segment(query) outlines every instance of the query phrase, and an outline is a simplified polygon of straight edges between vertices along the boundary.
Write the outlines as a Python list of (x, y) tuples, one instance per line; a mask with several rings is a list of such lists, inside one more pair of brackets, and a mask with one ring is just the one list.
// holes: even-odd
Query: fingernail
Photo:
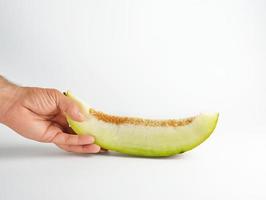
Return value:
[(96, 145), (94, 145), (94, 147), (91, 152), (94, 153), (98, 153), (100, 150), (101, 149), (100, 146)]
[(94, 143), (95, 142), (95, 138), (91, 136), (87, 136), (88, 140), (87, 138), (88, 143)]

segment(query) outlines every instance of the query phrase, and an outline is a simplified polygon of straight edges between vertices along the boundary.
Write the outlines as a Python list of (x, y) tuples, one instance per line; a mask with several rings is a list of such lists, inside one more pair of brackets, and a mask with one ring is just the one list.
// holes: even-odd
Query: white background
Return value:
[(197, 0), (192, 1), (156, 0), (94, 0), (54, 0), (40, 1), (0, 0), (0, 73), (16, 83), (28, 86), (51, 87), (63, 90), (70, 89), (96, 109), (114, 114), (155, 118), (177, 118), (208, 111), (220, 111), (219, 123), (215, 132), (206, 142), (196, 149), (183, 155), (164, 159), (150, 159), (129, 157), (111, 153), (106, 155), (84, 156), (69, 154), (56, 149), (53, 145), (41, 144), (23, 139), (4, 126), (0, 126), (0, 199), (104, 199), (258, 199), (266, 199), (265, 183), (266, 175), (266, 125), (265, 121), (266, 105), (266, 11), (266, 1), (219, 1)]

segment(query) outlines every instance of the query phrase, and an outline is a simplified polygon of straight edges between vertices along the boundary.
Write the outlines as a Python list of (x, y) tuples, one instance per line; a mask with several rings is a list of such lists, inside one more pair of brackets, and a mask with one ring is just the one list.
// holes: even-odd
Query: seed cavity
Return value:
[(109, 123), (113, 123), (118, 125), (125, 124), (141, 125), (146, 126), (159, 127), (168, 127), (166, 126), (172, 127), (185, 126), (191, 123), (192, 123), (195, 118), (196, 117), (192, 117), (178, 120), (173, 119), (167, 120), (153, 120), (140, 118), (132, 117), (126, 117), (109, 115), (102, 112), (97, 111), (91, 108), (90, 107), (89, 113), (99, 120)]

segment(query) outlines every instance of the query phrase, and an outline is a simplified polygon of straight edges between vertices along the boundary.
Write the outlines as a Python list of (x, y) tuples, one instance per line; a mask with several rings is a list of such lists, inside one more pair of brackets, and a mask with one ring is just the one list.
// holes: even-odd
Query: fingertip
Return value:
[(91, 153), (98, 153), (100, 150), (100, 146), (96, 145), (97, 144), (81, 145), (62, 145), (56, 144), (58, 147), (68, 152), (79, 153), (84, 153), (82, 154)]
[(83, 114), (79, 111), (78, 110), (77, 116), (77, 120), (81, 121), (79, 122), (85, 121), (86, 118), (84, 114)]
[(100, 152), (101, 149), (99, 145), (95, 144), (91, 144), (91, 145), (84, 146), (84, 149), (89, 153), (96, 153)]
[(95, 138), (92, 136), (80, 136), (81, 138), (84, 142), (85, 143), (89, 144), (93, 144), (95, 142)]
[(82, 122), (86, 119), (85, 115), (79, 110), (78, 106), (74, 105), (73, 105), (69, 113), (68, 113), (72, 119), (77, 121)]
[(67, 97), (63, 95), (60, 95), (59, 107), (63, 113), (64, 113), (74, 120), (77, 121), (81, 122), (85, 120), (86, 119), (85, 115), (81, 112), (81, 108), (77, 105), (77, 103)]

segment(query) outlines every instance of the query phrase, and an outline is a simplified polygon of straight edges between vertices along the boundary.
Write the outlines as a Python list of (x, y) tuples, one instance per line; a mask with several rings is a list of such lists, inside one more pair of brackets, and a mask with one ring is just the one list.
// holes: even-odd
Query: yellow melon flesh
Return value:
[(68, 117), (67, 118), (69, 124), (76, 133), (80, 135), (91, 135), (95, 137), (95, 143), (106, 149), (132, 155), (140, 156), (155, 157), (169, 156), (185, 152), (194, 148), (207, 139), (215, 129), (218, 119), (219, 113), (206, 113), (185, 119), (173, 120), (175, 119), (167, 120), (154, 120), (138, 118), (114, 116), (99, 112), (89, 107), (84, 103), (67, 91), (66, 96), (76, 101), (83, 111), (86, 116), (86, 120), (83, 122), (77, 122)]

